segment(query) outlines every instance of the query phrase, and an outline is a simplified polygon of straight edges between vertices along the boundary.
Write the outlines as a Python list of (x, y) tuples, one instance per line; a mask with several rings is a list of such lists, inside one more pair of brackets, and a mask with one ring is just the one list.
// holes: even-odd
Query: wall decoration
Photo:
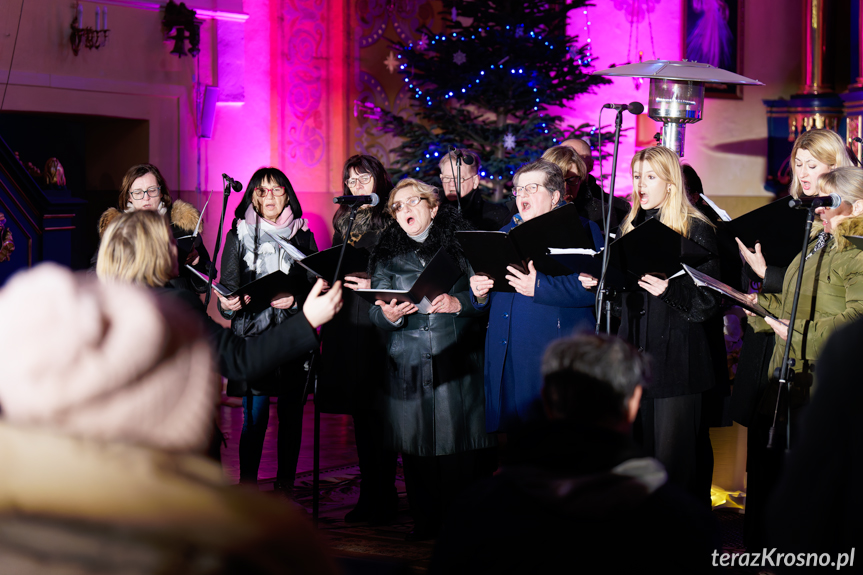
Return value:
[[(744, 0), (683, 0), (682, 58), (712, 65), (743, 76), (743, 26)], [(743, 87), (739, 85), (707, 84), (704, 97), (742, 99)]]

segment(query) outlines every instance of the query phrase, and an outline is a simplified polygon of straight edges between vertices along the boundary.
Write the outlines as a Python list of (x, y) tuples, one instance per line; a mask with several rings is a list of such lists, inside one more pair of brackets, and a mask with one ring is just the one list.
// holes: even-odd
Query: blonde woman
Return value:
[(169, 281), (177, 275), (177, 247), (166, 218), (153, 211), (140, 210), (118, 215), (105, 230), (100, 247), (96, 273), (102, 282), (130, 283), (154, 289), (167, 298), (181, 300), (194, 311), (203, 323), (215, 351), (220, 373), (230, 379), (256, 379), (269, 373), (285, 362), (298, 358), (318, 347), (316, 328), (331, 320), (342, 306), (340, 281), (322, 296), (323, 281), (317, 283), (302, 308), (302, 312), (255, 338), (243, 338), (213, 321), (207, 313), (199, 296), (187, 290), (174, 287)]
[[(634, 344), (652, 357), (652, 381), (645, 386), (639, 422), (636, 426), (636, 438), (640, 433), (645, 451), (663, 463), (667, 469), (670, 480), (685, 488), (705, 504), (709, 503), (712, 468), (712, 450), (702, 406), (702, 395), (714, 387), (724, 368), (725, 349), (721, 325), (717, 322), (720, 300), (713, 294), (696, 286), (688, 276), (665, 279), (647, 275), (638, 280), (641, 291), (626, 292), (616, 300), (616, 309), (622, 317), (618, 335)], [(625, 234), (653, 217), (714, 254), (718, 253), (714, 227), (689, 201), (685, 193), (679, 157), (667, 147), (653, 147), (637, 152), (631, 163), (633, 183), (632, 208), (621, 224), (620, 233)], [(720, 272), (719, 259), (714, 257), (696, 267), (703, 272), (716, 278)], [(580, 276), (585, 287), (593, 287), (597, 282), (587, 276)]]

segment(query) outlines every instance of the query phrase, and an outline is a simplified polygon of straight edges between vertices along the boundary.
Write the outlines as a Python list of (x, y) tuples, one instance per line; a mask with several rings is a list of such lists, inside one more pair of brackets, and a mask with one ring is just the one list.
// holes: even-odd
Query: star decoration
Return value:
[(429, 39), (427, 35), (423, 34), (417, 44), (418, 49), (423, 50), (427, 49), (429, 45)]
[(384, 63), (387, 68), (391, 74), (395, 72), (396, 68), (398, 68), (398, 63), (392, 51), (390, 51), (388, 56)]
[(465, 54), (460, 50), (453, 55), (453, 62), (458, 65), (463, 65), (466, 61), (466, 54)]
[(506, 150), (511, 151), (516, 147), (516, 139), (514, 135), (509, 131), (503, 138), (503, 145)]

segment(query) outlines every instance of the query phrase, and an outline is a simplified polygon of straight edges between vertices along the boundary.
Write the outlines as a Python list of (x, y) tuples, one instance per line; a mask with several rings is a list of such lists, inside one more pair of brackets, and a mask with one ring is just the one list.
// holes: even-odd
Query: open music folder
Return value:
[(717, 292), (733, 301), (738, 305), (762, 317), (777, 319), (759, 304), (750, 302), (746, 295), (722, 282), (684, 264), (683, 269), (693, 280), (697, 287), (706, 287)]
[(597, 249), (588, 230), (582, 225), (575, 205), (568, 204), (519, 225), (508, 232), (494, 231), (459, 231), (456, 235), (475, 274), (487, 276), (495, 280), (494, 291), (515, 292), (506, 280), (507, 266), (511, 266), (527, 274), (527, 262), (532, 261), (539, 272), (552, 276), (568, 275), (573, 271), (549, 255), (549, 248), (575, 248), (593, 250)]
[[(307, 256), (281, 236), (265, 232), (287, 253), (291, 260), (305, 269), (314, 276), (322, 278), (332, 283), (342, 248), (341, 244)], [(345, 248), (345, 253), (338, 279), (343, 280), (346, 275), (366, 277), (369, 255), (368, 250), (356, 248), (349, 244)]]
[[(304, 273), (287, 274), (278, 270), (263, 277), (259, 278), (232, 291), (215, 280), (212, 284), (214, 289), (225, 298), (249, 296), (251, 301), (243, 309), (254, 313), (269, 308), (272, 300), (290, 295), (299, 299), (307, 296), (311, 289), (311, 284)], [(191, 272), (204, 281), (208, 281), (208, 276), (187, 265)]]
[(749, 249), (754, 249), (757, 242), (761, 242), (761, 251), (767, 263), (772, 266), (784, 267), (790, 264), (800, 252), (803, 233), (806, 225), (807, 211), (789, 207), (789, 196), (761, 207), (728, 222), (726, 226), (732, 237), (738, 237)]
[(447, 293), (462, 274), (461, 269), (442, 247), (429, 262), (411, 287), (405, 290), (381, 289), (358, 289), (353, 292), (374, 305), (375, 301), (380, 300), (390, 303), (394, 299), (400, 303), (405, 302), (410, 302), (417, 306), (420, 313), (427, 313), (432, 301), (441, 294)]
[[(668, 279), (683, 273), (682, 264), (698, 265), (711, 255), (709, 251), (663, 224), (658, 219), (654, 218), (641, 224), (609, 245), (609, 266), (606, 278), (607, 286), (626, 289), (635, 287), (639, 279), (646, 274)], [(598, 279), (601, 273), (602, 253), (591, 256), (584, 254), (553, 253), (552, 257), (564, 264), (573, 272), (586, 273)]]

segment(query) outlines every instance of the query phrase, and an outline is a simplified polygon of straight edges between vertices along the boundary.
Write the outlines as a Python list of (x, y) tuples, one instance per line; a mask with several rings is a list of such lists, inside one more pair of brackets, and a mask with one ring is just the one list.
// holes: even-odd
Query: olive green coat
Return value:
[[(814, 388), (815, 362), (828, 338), (838, 327), (863, 316), (863, 253), (847, 240), (846, 236), (863, 235), (863, 217), (853, 217), (841, 222), (825, 247), (805, 262), (801, 292), (792, 337), (790, 357), (795, 359), (795, 386), (800, 386), (806, 403)], [(790, 318), (800, 259), (799, 255), (788, 267), (785, 275), (781, 294), (759, 294), (758, 302), (776, 317), (786, 320)], [(784, 353), (785, 341), (777, 337), (770, 365), (770, 373), (780, 366)], [(752, 318), (754, 329), (758, 331), (767, 331), (771, 329), (762, 318)], [(814, 236), (808, 249), (814, 246)]]

